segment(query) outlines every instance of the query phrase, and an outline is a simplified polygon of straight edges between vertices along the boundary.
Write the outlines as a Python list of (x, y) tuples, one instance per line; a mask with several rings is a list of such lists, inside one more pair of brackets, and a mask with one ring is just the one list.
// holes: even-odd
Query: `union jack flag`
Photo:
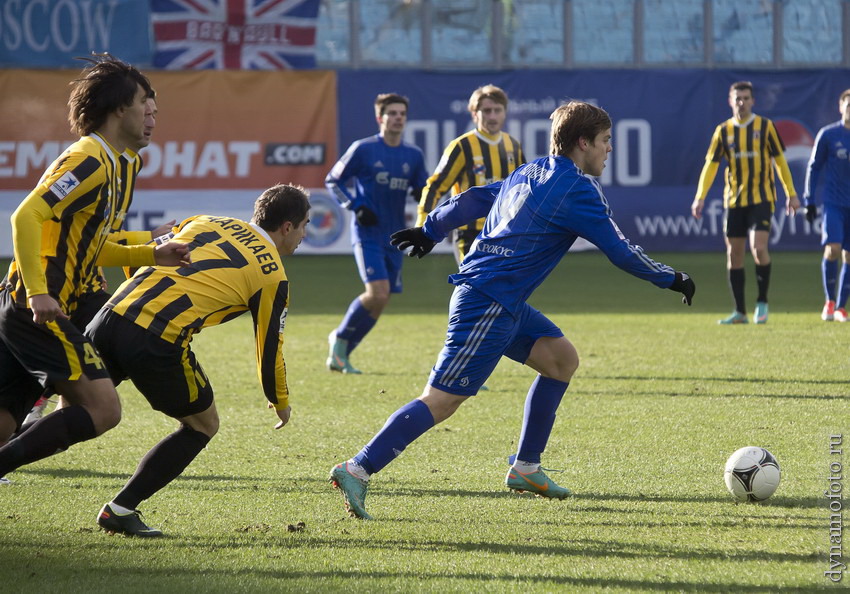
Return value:
[(251, 70), (315, 68), (315, 45), (319, 0), (152, 0), (151, 9), (155, 41), (153, 66), (166, 69), (237, 69)]

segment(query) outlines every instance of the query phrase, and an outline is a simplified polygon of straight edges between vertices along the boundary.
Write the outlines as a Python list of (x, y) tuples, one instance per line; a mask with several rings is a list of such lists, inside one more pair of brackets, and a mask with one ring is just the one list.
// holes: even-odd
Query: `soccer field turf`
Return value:
[[(175, 428), (175, 422), (153, 411), (130, 385), (120, 386), (125, 415), (120, 425), (102, 437), (10, 474), (14, 484), (0, 489), (0, 587), (5, 592), (249, 592), (692, 591), (729, 592), (806, 591), (830, 587), (830, 534), (843, 531), (842, 511), (830, 511), (824, 492), (841, 487), (841, 479), (830, 478), (830, 464), (844, 463), (834, 436), (847, 437), (848, 324), (822, 323), (818, 253), (775, 253), (769, 324), (721, 328), (715, 321), (731, 311), (721, 252), (710, 254), (659, 254), (657, 259), (692, 273), (698, 286), (693, 308), (682, 306), (679, 294), (657, 289), (617, 270), (599, 253), (568, 255), (532, 300), (575, 343), (582, 361), (561, 406), (543, 466), (564, 470), (551, 476), (576, 492), (571, 500), (551, 501), (510, 493), (503, 486), (507, 457), (516, 447), (524, 398), (534, 372), (503, 360), (483, 392), (421, 438), (373, 480), (366, 503), (375, 522), (351, 520), (326, 480), (330, 466), (356, 453), (397, 407), (419, 395), (443, 340), (450, 287), (443, 281), (455, 266), (447, 255), (406, 262), (404, 290), (352, 358), (365, 375), (343, 376), (325, 371), (326, 338), (360, 287), (351, 257), (293, 257), (285, 261), (292, 288), (285, 349), (294, 412), (289, 426), (276, 433), (257, 381), (250, 319), (244, 318), (200, 334), (193, 345), (215, 388), (222, 429), (184, 474), (140, 507), (148, 523), (164, 530), (169, 538), (148, 540), (105, 535), (95, 526), (95, 514), (121, 487), (147, 449)], [(748, 444), (768, 448), (784, 471), (778, 492), (764, 504), (736, 504), (724, 488), (723, 465), (733, 451)], [(748, 261), (748, 302), (754, 303), (755, 280)]]

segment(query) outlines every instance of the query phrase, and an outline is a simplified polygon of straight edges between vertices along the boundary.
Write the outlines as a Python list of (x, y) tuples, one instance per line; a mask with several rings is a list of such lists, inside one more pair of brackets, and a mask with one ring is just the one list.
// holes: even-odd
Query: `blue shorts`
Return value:
[(446, 342), (430, 375), (429, 385), (454, 395), (470, 396), (476, 394), (493, 371), (503, 355), (521, 363), (525, 363), (535, 342), (542, 337), (559, 338), (565, 336), (558, 327), (535, 308), (524, 304), (515, 317), (495, 301), (472, 288), (462, 285), (455, 288), (450, 302), (449, 319)]
[(828, 203), (824, 203), (823, 209), (821, 245), (826, 245), (832, 243), (841, 244), (843, 250), (850, 250), (850, 208)]
[(402, 265), (404, 254), (399, 250), (389, 244), (384, 245), (374, 242), (362, 242), (354, 244), (354, 254), (360, 276), (363, 283), (385, 280), (389, 281), (391, 293), (402, 293)]

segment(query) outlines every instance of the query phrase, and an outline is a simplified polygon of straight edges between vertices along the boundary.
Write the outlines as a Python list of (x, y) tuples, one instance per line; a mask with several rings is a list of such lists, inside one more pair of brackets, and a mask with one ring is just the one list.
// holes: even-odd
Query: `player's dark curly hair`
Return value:
[(611, 128), (612, 124), (610, 117), (606, 111), (588, 103), (576, 101), (571, 101), (558, 107), (550, 116), (552, 123), (551, 131), (550, 154), (565, 156), (578, 144), (580, 138), (585, 138), (591, 145), (599, 133)]
[(288, 221), (297, 227), (306, 218), (310, 208), (309, 195), (306, 189), (299, 185), (291, 184), (278, 184), (263, 192), (255, 202), (252, 220), (263, 229), (267, 231), (273, 231), (279, 228), (283, 223)]
[(102, 127), (109, 115), (120, 108), (132, 105), (139, 85), (144, 90), (146, 98), (155, 97), (149, 79), (134, 67), (107, 53), (103, 53), (80, 59), (90, 63), (82, 70), (81, 77), (71, 82), (72, 90), (68, 103), (69, 109), (69, 121), (72, 132), (81, 136), (89, 135)]

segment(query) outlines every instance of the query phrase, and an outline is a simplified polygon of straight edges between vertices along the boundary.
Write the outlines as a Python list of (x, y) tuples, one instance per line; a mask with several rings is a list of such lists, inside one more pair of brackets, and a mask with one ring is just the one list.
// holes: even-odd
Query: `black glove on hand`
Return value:
[(814, 224), (814, 221), (817, 216), (817, 206), (814, 204), (810, 204), (806, 206), (806, 211), (805, 215), (806, 219), (809, 224)]
[(365, 206), (360, 206), (355, 211), (356, 220), (361, 226), (368, 227), (377, 225), (379, 221), (375, 213)]
[(415, 256), (421, 259), (431, 251), (437, 243), (427, 237), (421, 227), (414, 227), (401, 230), (396, 232), (391, 235), (391, 244), (402, 251), (410, 247), (413, 249), (407, 255), (411, 257)]
[(695, 293), (695, 283), (686, 272), (677, 272), (675, 274), (674, 280), (669, 289), (683, 294), (682, 302), (691, 307), (693, 297)]

